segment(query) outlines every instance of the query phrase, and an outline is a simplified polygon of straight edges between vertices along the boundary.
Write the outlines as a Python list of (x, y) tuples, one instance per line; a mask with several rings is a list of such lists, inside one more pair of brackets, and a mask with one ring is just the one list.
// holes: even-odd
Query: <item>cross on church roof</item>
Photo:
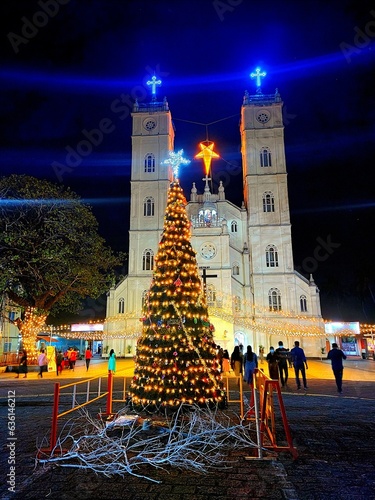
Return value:
[(256, 78), (256, 85), (259, 89), (261, 86), (261, 78), (263, 78), (266, 76), (266, 72), (265, 71), (261, 72), (259, 67), (257, 67), (255, 71), (255, 74), (254, 72), (250, 74), (251, 79)]
[(156, 76), (155, 75), (150, 79), (152, 80), (147, 81), (147, 85), (152, 87), (151, 88), (152, 96), (154, 97), (156, 94), (156, 85), (161, 85), (161, 83), (162, 83), (160, 79), (158, 80), (156, 80)]

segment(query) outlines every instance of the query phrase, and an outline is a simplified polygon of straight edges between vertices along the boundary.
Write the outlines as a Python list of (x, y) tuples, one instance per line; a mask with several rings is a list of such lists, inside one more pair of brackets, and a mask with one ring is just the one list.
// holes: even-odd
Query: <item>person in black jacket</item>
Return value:
[(337, 390), (341, 395), (342, 391), (343, 366), (343, 360), (345, 360), (346, 356), (340, 348), (339, 350), (337, 343), (332, 343), (332, 348), (327, 355), (327, 359), (330, 359), (332, 368), (334, 374), (337, 387)]
[(278, 367), (280, 376), (280, 380), (283, 388), (287, 383), (288, 379), (288, 363), (289, 349), (287, 349), (283, 346), (283, 342), (279, 340), (278, 344), (278, 348), (276, 349), (276, 353), (278, 357)]
[(27, 378), (28, 369), (27, 364), (27, 352), (24, 348), (22, 351), (22, 355), (20, 359), (19, 366), (19, 368), (17, 376), (14, 378), (19, 378), (19, 374), (22, 373), (24, 373), (24, 377), (22, 378)]

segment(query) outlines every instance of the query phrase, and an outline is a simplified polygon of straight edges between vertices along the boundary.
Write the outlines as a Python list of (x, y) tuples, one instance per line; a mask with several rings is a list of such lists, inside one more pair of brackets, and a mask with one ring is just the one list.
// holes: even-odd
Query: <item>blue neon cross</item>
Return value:
[(256, 68), (255, 73), (251, 73), (250, 76), (252, 78), (256, 78), (256, 86), (259, 87), (261, 86), (261, 78), (265, 77), (266, 75), (266, 71), (260, 72), (260, 67)]
[(152, 94), (153, 95), (157, 94), (156, 93), (156, 85), (161, 85), (161, 80), (156, 80), (156, 76), (155, 75), (150, 79), (152, 80), (147, 81), (147, 85), (151, 86)]

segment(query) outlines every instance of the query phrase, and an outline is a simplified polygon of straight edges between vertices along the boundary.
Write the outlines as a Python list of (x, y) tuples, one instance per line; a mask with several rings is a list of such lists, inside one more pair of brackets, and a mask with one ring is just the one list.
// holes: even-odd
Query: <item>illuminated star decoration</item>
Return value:
[(266, 76), (266, 72), (265, 71), (261, 72), (259, 67), (257, 67), (255, 71), (255, 73), (251, 73), (250, 75), (251, 79), (256, 78), (256, 84), (257, 88), (260, 88), (261, 86), (261, 78), (263, 78)]
[(217, 153), (213, 151), (214, 146), (214, 142), (210, 141), (205, 141), (198, 144), (201, 149), (201, 150), (195, 157), (195, 159), (203, 158), (204, 163), (206, 172), (206, 176), (208, 176), (211, 167), (211, 163), (212, 159), (216, 158), (220, 158), (220, 157)]
[(183, 153), (183, 148), (176, 153), (172, 151), (169, 152), (169, 158), (165, 160), (161, 163), (163, 164), (172, 166), (171, 167), (175, 178), (178, 178), (179, 170), (180, 165), (186, 165), (190, 164), (190, 160), (185, 159), (182, 155)]

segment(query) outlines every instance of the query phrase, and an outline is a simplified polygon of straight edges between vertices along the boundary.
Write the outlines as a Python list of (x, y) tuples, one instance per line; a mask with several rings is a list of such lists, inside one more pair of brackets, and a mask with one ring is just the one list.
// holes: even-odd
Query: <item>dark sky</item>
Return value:
[[(223, 159), (213, 163), (214, 178), (224, 180), (227, 196), (238, 205), (242, 199), (238, 124), (244, 90), (254, 93), (255, 86), (248, 76), (258, 65), (268, 73), (261, 87), (265, 93), (273, 93), (277, 87), (284, 102), (285, 139), (295, 266), (306, 277), (311, 271), (321, 291), (323, 315), (326, 319), (375, 322), (375, 272), (374, 253), (375, 199), (373, 182), (375, 117), (375, 3), (365, 1), (283, 1), (257, 2), (245, 0), (134, 1), (112, 0), (2, 0), (0, 7), (1, 37), (0, 174), (25, 173), (67, 185), (90, 202), (100, 223), (100, 231), (114, 250), (127, 250), (128, 232), (131, 117), (128, 104), (119, 104), (121, 97), (129, 104), (136, 95), (140, 101), (148, 99), (145, 82), (155, 73), (163, 82), (157, 97), (167, 96), (176, 128), (175, 149), (182, 149), (191, 160), (198, 150), (198, 143), (208, 135)], [(86, 131), (96, 129), (103, 120), (110, 120), (112, 130), (94, 144), (91, 152), (57, 176), (53, 164), (67, 165), (67, 149), (76, 150)], [(181, 182), (187, 196), (193, 180), (202, 191), (202, 162), (194, 160), (181, 175)]]

